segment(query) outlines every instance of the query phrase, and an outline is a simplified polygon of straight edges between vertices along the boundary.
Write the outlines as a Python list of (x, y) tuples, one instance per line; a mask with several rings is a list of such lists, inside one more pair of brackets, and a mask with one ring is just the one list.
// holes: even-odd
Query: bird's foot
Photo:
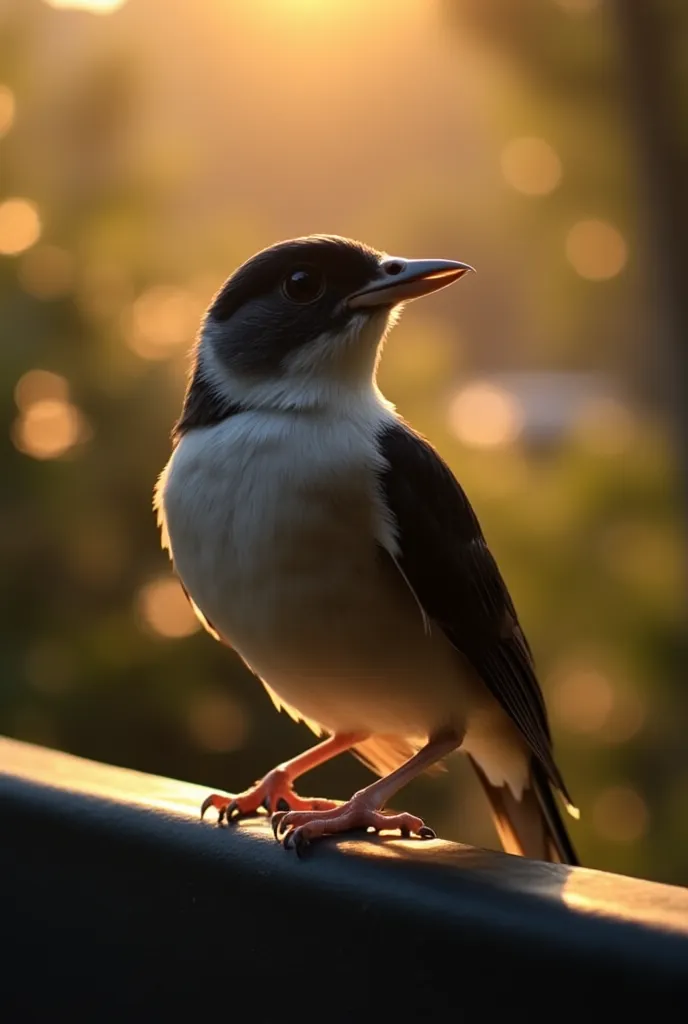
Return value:
[(424, 824), (422, 819), (408, 813), (395, 813), (385, 814), (371, 804), (370, 798), (363, 792), (355, 795), (347, 802), (323, 812), (317, 809), (309, 811), (279, 811), (272, 816), (272, 825), (275, 836), (287, 848), (293, 847), (299, 857), (312, 841), (325, 835), (344, 833), (351, 830), (370, 829), (377, 831), (398, 830), (406, 837), (415, 834), (423, 839), (437, 838), (435, 832)]
[(243, 817), (255, 815), (262, 806), (270, 813), (285, 805), (287, 809), (302, 812), (317, 812), (325, 811), (338, 807), (337, 803), (331, 800), (316, 798), (304, 798), (294, 792), (288, 773), (279, 767), (269, 773), (252, 787), (237, 795), (210, 794), (203, 802), (201, 809), (201, 819), (212, 805), (218, 812), (218, 823), (222, 823), (225, 818), (229, 824)]

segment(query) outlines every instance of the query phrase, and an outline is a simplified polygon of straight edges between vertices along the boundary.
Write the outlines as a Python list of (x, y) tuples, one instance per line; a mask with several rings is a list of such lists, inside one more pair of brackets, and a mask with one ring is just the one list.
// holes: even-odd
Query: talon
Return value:
[(201, 806), (200, 811), (200, 817), (202, 821), (205, 814), (210, 807), (214, 805), (213, 795), (212, 794), (205, 798)]
[(400, 830), (400, 834), (402, 838), (409, 838), (410, 836), (410, 831), (407, 827), (402, 827)]
[(437, 839), (436, 833), (433, 829), (429, 827), (424, 825), (418, 830), (418, 834), (420, 838), (425, 839)]
[[(270, 816), (279, 811), (282, 817), (284, 813), (294, 810), (298, 812), (312, 811), (317, 808), (328, 809), (335, 806), (335, 802), (302, 797), (295, 793), (284, 770), (276, 769), (250, 788), (236, 795), (212, 793), (205, 798), (200, 809), (200, 817), (203, 819), (209, 807), (214, 807), (218, 814), (218, 824), (232, 824), (243, 818), (256, 815), (260, 817), (264, 809)], [(273, 824), (273, 828), (280, 822), (278, 817)]]
[(294, 829), (288, 829), (285, 833), (281, 840), (284, 849), (287, 850), (291, 849), (293, 841)]
[(292, 845), (298, 858), (302, 859), (310, 845), (308, 838), (303, 833), (300, 829), (296, 829), (288, 835), (292, 838)]
[(285, 811), (276, 811), (271, 818), (271, 825), (274, 837), (277, 841), (281, 838), (279, 834), (282, 821), (287, 812)]

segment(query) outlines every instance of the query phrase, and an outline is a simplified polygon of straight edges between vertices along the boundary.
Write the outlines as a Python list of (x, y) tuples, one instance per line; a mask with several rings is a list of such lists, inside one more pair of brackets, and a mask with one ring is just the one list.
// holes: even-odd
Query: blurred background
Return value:
[[(632, 3), (621, 0), (209, 0), (196, 4), (154, 0), (0, 0), (0, 449), (2, 578), (0, 732), (85, 756), (235, 791), (314, 741), (307, 729), (274, 712), (268, 696), (231, 653), (200, 631), (160, 548), (151, 508), (152, 486), (169, 453), (169, 433), (183, 394), (187, 351), (209, 297), (238, 263), (277, 239), (316, 231), (351, 235), (398, 256), (460, 258), (479, 270), (461, 286), (409, 307), (387, 346), (380, 382), (383, 391), (442, 451), (466, 488), (513, 594), (537, 657), (561, 765), (583, 817), (570, 828), (586, 865), (688, 885), (688, 691), (685, 684), (688, 266), (687, 198), (688, 8), (681, 0)], [(442, 778), (414, 783), (401, 801), (448, 838), (497, 846), (485, 803), (461, 757)], [(302, 792), (345, 798), (371, 776), (346, 755), (303, 780)]]

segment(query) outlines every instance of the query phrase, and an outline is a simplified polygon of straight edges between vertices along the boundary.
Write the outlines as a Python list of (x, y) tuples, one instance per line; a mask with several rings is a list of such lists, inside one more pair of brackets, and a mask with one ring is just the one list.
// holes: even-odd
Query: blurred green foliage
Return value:
[[(313, 741), (306, 729), (275, 713), (265, 692), (228, 651), (194, 628), (172, 584), (150, 509), (152, 486), (169, 453), (169, 431), (181, 401), (187, 348), (204, 305), (235, 264), (279, 237), (324, 230), (354, 235), (390, 252), (466, 259), (480, 270), (473, 280), (409, 309), (387, 346), (380, 379), (382, 389), (449, 460), (477, 509), (534, 647), (549, 700), (560, 762), (583, 816), (571, 831), (588, 865), (688, 883), (686, 704), (683, 685), (685, 556), (675, 424), (664, 399), (666, 364), (656, 355), (657, 307), (639, 260), (642, 202), (620, 64), (623, 39), (606, 4), (585, 0), (378, 3), (259, 0), (252, 4), (171, 5), (160, 0), (130, 0), (104, 18), (37, 0), (6, 0), (0, 7), (0, 313), (2, 618), (0, 730), (98, 759), (229, 789), (242, 788), (278, 761)], [(410, 786), (407, 803), (450, 838), (495, 845), (486, 806), (459, 758), (444, 777)], [(303, 788), (344, 798), (369, 776), (346, 756), (314, 773)], [(671, 18), (671, 61), (685, 65), (688, 9), (665, 3)], [(567, 406), (567, 387), (576, 380), (585, 400)], [(685, 112), (685, 82), (672, 83)]]

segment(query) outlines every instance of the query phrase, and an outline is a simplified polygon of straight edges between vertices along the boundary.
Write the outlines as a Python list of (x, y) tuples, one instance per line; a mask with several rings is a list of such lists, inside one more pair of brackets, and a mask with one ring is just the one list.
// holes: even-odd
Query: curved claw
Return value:
[(227, 822), (230, 823), (238, 820), (242, 812), (236, 800), (232, 800), (230, 804), (227, 807), (225, 813)]
[(201, 821), (210, 807), (216, 807), (218, 811), (218, 823), (221, 823), (225, 815), (225, 810), (226, 808), (221, 805), (218, 806), (218, 798), (217, 794), (211, 794), (203, 800), (200, 810)]
[(271, 815), (271, 825), (274, 837), (278, 840), (281, 838), (280, 833), (280, 827), (283, 819), (288, 812), (286, 811), (277, 811)]
[(418, 830), (418, 834), (420, 838), (425, 839), (437, 839), (436, 833), (433, 829), (429, 827), (424, 825)]
[(308, 839), (300, 830), (296, 829), (288, 834), (286, 838), (291, 840), (290, 846), (292, 846), (298, 858), (301, 859), (305, 854), (310, 844)]

